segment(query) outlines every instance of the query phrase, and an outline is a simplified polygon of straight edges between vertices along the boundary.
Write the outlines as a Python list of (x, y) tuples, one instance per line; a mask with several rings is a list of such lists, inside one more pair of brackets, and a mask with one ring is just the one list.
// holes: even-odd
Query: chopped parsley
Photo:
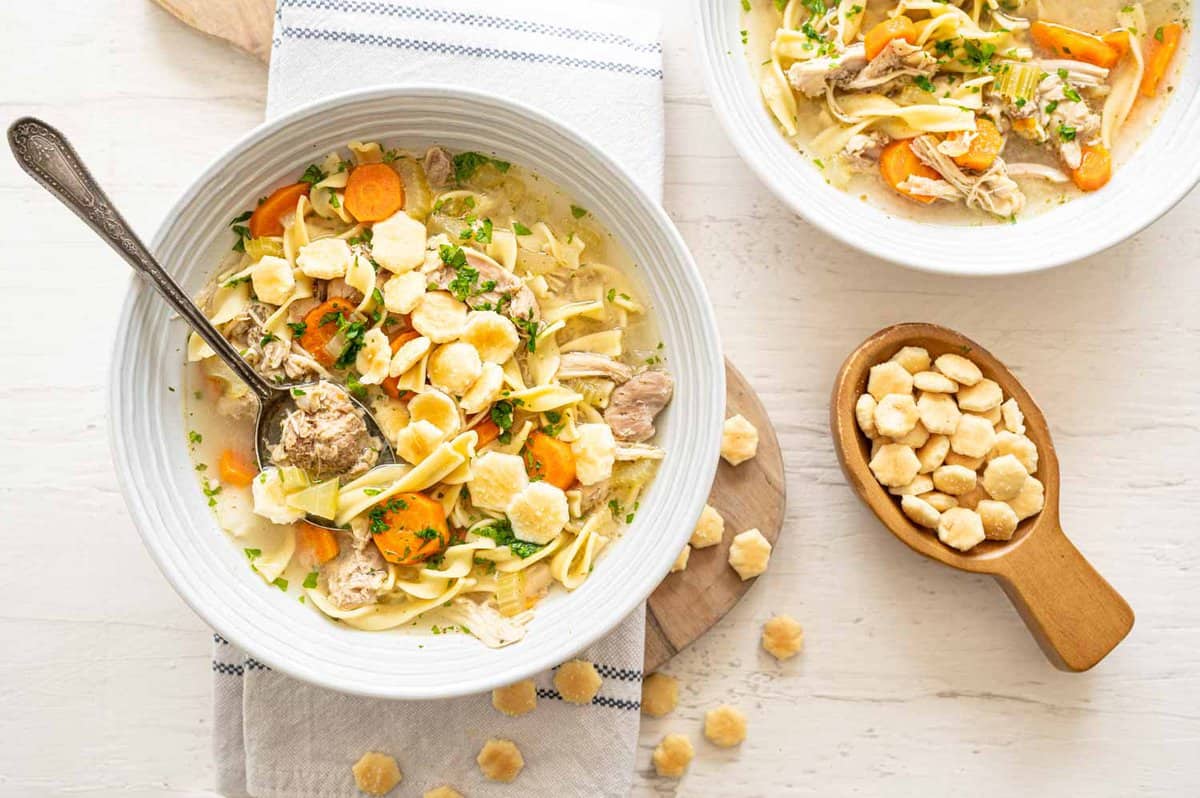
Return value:
[(481, 220), (468, 216), (466, 220), (469, 225), (460, 232), (460, 239), (468, 241), (472, 239), (478, 242), (487, 244), (492, 242), (493, 228), (493, 223), (491, 219), (486, 218)]
[(1064, 89), (1064, 96), (1069, 100), (1073, 102), (1080, 102), (1082, 99), (1078, 91), (1068, 85)]
[(1060, 139), (1065, 142), (1074, 141), (1076, 137), (1077, 131), (1075, 127), (1066, 125), (1065, 123), (1060, 123), (1057, 131)]
[(511, 429), (513, 425), (514, 403), (507, 400), (499, 400), (491, 408), (489, 416), (492, 422), (495, 423), (500, 431), (499, 439), (501, 443), (509, 443), (511, 440)]
[(513, 318), (512, 321), (517, 327), (519, 332), (527, 337), (526, 347), (527, 351), (531, 353), (536, 352), (536, 341), (539, 330), (539, 322), (532, 318), (532, 314), (522, 318)]
[(563, 421), (562, 414), (557, 411), (549, 410), (542, 413), (548, 423), (540, 430), (545, 434), (555, 438), (561, 432), (566, 422)]
[(188, 439), (190, 444), (197, 445), (203, 442), (203, 436), (199, 433), (194, 430), (188, 431)]
[(289, 583), (287, 579), (281, 576), (273, 580), (271, 584), (277, 587), (281, 590), (286, 592), (288, 589)]
[(271, 333), (265, 333), (260, 339), (260, 347), (263, 347), (272, 342), (280, 340), (277, 336)]
[(347, 240), (349, 246), (371, 244), (373, 237), (373, 228), (364, 228), (359, 235), (352, 237)]
[(302, 336), (307, 330), (307, 324), (302, 321), (301, 322), (287, 323), (287, 326), (291, 331), (294, 336)]
[(302, 389), (294, 386), (291, 390), (291, 396), (296, 397), (305, 396), (306, 392)]
[(504, 174), (512, 167), (510, 163), (473, 151), (456, 154), (453, 158), (454, 174), (456, 182), (463, 183), (470, 179), (478, 169), (486, 165), (491, 165)]
[(392, 498), (371, 508), (368, 514), (369, 524), (369, 530), (372, 535), (377, 535), (389, 531), (390, 527), (387, 518), (388, 514), (405, 510), (409, 507), (404, 500), (397, 498)]
[(327, 175), (315, 164), (310, 164), (300, 178), (300, 182), (308, 183), (314, 185), (326, 179)]
[(996, 46), (990, 42), (978, 43), (970, 39), (963, 39), (964, 57), (961, 62), (979, 71), (986, 71), (996, 51)]
[(231, 230), (237, 235), (237, 239), (232, 248), (234, 252), (245, 252), (245, 240), (252, 238), (249, 228), (243, 223), (250, 219), (252, 211), (247, 211), (234, 218), (230, 224)]
[(318, 585), (318, 579), (319, 575), (317, 571), (313, 571), (307, 574), (302, 584), (303, 587), (307, 589), (315, 589)]
[(524, 559), (540, 551), (545, 546), (532, 543), (518, 539), (513, 532), (509, 519), (500, 519), (486, 526), (480, 527), (472, 530), (475, 534), (492, 539), (500, 546), (508, 546), (510, 551), (519, 558)]
[(921, 89), (927, 92), (931, 92), (935, 91), (935, 87), (929, 77), (924, 75), (919, 75), (914, 78), (913, 82)]
[(572, 204), (570, 208), (572, 215), (575, 219), (580, 219), (589, 214), (589, 212), (585, 209), (579, 206)]
[(527, 236), (532, 234), (532, 231), (527, 227), (517, 221), (514, 221), (512, 226), (513, 234), (521, 236)]
[(262, 553), (261, 549), (257, 548), (245, 548), (244, 552), (248, 560), (252, 562), (258, 558)]
[(360, 380), (357, 374), (351, 372), (347, 375), (346, 388), (355, 398), (362, 400), (366, 399), (368, 394), (366, 386)]

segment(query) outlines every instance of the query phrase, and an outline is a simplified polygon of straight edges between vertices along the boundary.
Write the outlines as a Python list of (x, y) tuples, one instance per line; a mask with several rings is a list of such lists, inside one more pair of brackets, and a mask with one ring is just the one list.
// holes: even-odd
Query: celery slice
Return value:
[(319, 483), (287, 497), (287, 506), (321, 518), (332, 519), (336, 516), (338, 505), (339, 485), (337, 477), (323, 482)]
[(1018, 62), (1005, 62), (999, 67), (996, 83), (996, 91), (1003, 97), (1020, 106), (1034, 100), (1037, 88), (1041, 81), (1043, 76), (1042, 70), (1034, 64)]

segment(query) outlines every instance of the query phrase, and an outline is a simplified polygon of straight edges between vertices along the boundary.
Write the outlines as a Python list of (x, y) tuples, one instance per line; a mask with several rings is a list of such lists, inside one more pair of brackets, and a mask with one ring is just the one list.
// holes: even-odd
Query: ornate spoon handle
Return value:
[(20, 166), (93, 229), (140, 274), (146, 277), (160, 294), (232, 370), (264, 401), (274, 390), (237, 352), (150, 253), (99, 186), (67, 140), (57, 129), (38, 119), (26, 117), (13, 122), (8, 131), (9, 144)]

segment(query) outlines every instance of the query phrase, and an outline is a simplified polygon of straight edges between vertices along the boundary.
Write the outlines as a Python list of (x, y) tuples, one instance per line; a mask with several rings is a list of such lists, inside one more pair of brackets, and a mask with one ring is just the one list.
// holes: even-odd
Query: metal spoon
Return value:
[[(1134, 612), (1116, 590), (1097, 572), (1064, 534), (1059, 519), (1059, 472), (1057, 454), (1043, 413), (1017, 378), (997, 358), (974, 341), (950, 329), (930, 324), (907, 323), (885, 328), (867, 339), (846, 359), (835, 381), (831, 406), (831, 423), (835, 448), (848, 482), (894, 536), (922, 555), (959, 570), (992, 575), (997, 580), (1053, 664), (1063, 670), (1084, 671), (1097, 664), (1128, 634), (1134, 623)], [(856, 426), (854, 404), (866, 388), (870, 367), (886, 360), (905, 345), (925, 347), (933, 358), (949, 352), (965, 355), (1002, 388), (1004, 395), (1014, 397), (1023, 411), (1026, 434), (1036, 445), (1040, 456), (1037, 474), (1046, 489), (1043, 511), (1021, 522), (1010, 541), (986, 540), (964, 554), (941, 543), (936, 535), (915, 525), (901, 512), (898, 500), (875, 480), (868, 466), (870, 445)]]
[[(246, 362), (150, 253), (97, 184), (68, 141), (57, 129), (35, 118), (25, 117), (15, 121), (8, 129), (9, 144), (20, 166), (93, 229), (142, 276), (147, 278), (155, 289), (252, 391), (258, 399), (256, 422), (256, 457), (260, 469), (272, 463), (271, 449), (281, 433), (282, 420), (297, 407), (291, 390), (315, 383), (276, 385), (268, 382)], [(396, 463), (395, 456), (390, 445), (369, 410), (341, 386), (332, 383), (361, 411), (369, 435), (378, 439), (382, 445), (376, 467)], [(307, 521), (324, 528), (338, 529), (331, 521), (309, 514)]]

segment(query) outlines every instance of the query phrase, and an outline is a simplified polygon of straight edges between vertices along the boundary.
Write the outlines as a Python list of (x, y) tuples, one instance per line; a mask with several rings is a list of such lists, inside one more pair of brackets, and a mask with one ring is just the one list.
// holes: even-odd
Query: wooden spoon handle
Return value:
[(1078, 672), (1090, 669), (1106, 656), (1130, 631), (1134, 622), (1134, 613), (1126, 601), (1091, 565), (1069, 540), (1058, 525), (1054, 523), (1019, 545), (1005, 558), (1005, 567), (996, 577), (1049, 659), (1060, 669)]

